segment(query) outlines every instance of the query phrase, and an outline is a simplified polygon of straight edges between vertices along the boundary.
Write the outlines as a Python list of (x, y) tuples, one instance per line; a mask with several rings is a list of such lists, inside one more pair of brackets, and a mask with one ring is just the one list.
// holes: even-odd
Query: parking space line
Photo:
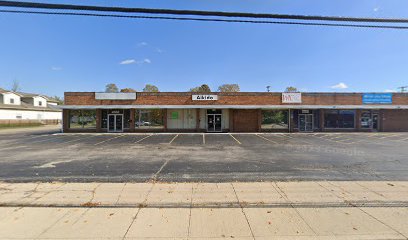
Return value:
[(151, 134), (147, 136), (142, 138), (143, 139), (139, 139), (139, 140), (135, 142), (135, 144), (140, 142), (154, 135), (152, 134)]
[(178, 133), (177, 135), (173, 137), (169, 143), (170, 145), (179, 135)]
[(203, 144), (204, 146), (205, 144), (205, 134), (204, 132), (202, 136)]
[(70, 143), (82, 140), (87, 139), (94, 137), (96, 137), (96, 135), (91, 135), (93, 136), (83, 137), (85, 138), (80, 137), (75, 139), (64, 142), (58, 143), (59, 144), (63, 144)]
[(257, 134), (254, 134), (257, 136), (265, 140), (275, 144), (277, 144), (279, 143), (272, 140), (269, 139)]
[(108, 139), (94, 144), (96, 147), (96, 145), (100, 145), (101, 144), (112, 140), (115, 139), (125, 136), (127, 135), (124, 134), (122, 135), (121, 135), (111, 138)]
[(243, 144), (231, 134), (228, 134), (239, 144)]

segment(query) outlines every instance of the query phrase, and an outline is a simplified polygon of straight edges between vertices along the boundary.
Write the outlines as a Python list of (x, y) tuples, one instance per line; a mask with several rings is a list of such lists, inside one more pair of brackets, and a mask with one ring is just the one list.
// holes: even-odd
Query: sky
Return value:
[[(103, 91), (107, 83), (115, 83), (120, 88), (133, 88), (141, 92), (145, 84), (154, 84), (162, 91), (186, 91), (191, 88), (206, 83), (215, 91), (222, 83), (238, 83), (243, 91), (266, 91), (266, 86), (270, 86), (271, 91), (283, 91), (288, 86), (294, 86), (304, 92), (374, 92), (395, 91), (400, 86), (408, 85), (408, 30), (397, 30), (258, 24), (129, 19), (68, 16), (47, 16), (0, 13), (0, 88), (10, 89), (14, 81), (19, 81), (22, 91), (61, 96), (66, 91)], [(408, 0), (294, 0), (290, 1), (274, 0), (199, 0), (141, 0), (103, 1), (87, 0), (86, 5), (114, 6), (245, 12), (366, 17), (408, 18)], [(84, 4), (84, 0), (57, 1), (43, 0), (34, 2)]]

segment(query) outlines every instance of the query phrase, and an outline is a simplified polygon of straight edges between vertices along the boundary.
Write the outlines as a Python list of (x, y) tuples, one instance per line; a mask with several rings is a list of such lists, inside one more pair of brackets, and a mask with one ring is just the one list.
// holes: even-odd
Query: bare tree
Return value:
[(143, 90), (143, 92), (159, 92), (159, 90), (157, 86), (150, 84), (146, 84)]
[(107, 84), (105, 88), (105, 92), (110, 93), (115, 93), (119, 92), (119, 90), (117, 86), (115, 85), (117, 84), (109, 83), (111, 84)]
[(21, 90), (21, 88), (20, 84), (18, 80), (14, 80), (12, 84), (11, 90), (14, 92), (17, 92)]
[(240, 90), (240, 88), (238, 84), (224, 84), (220, 86), (219, 85), (218, 90), (220, 92), (239, 92)]
[(130, 93), (135, 92), (137, 91), (132, 88), (123, 88), (125, 89), (121, 89), (120, 92), (125, 93)]

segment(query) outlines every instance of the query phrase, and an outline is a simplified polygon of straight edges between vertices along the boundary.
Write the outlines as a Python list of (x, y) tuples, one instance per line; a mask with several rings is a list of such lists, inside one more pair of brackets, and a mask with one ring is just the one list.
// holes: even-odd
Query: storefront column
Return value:
[(262, 111), (260, 108), (258, 111), (258, 132), (261, 132), (262, 118)]
[(101, 132), (102, 114), (102, 110), (100, 109), (96, 109), (96, 132)]
[(136, 109), (130, 109), (130, 117), (129, 128), (130, 132), (134, 132), (135, 130), (135, 121)]
[(232, 132), (234, 131), (233, 123), (234, 121), (234, 109), (230, 109), (229, 112), (229, 131)]
[(288, 110), (289, 120), (288, 119), (289, 123), (289, 130), (288, 128), (289, 133), (292, 132), (293, 132), (294, 125), (294, 121), (293, 116), (294, 118), (293, 114), (293, 110), (291, 109)]
[(163, 119), (164, 117), (163, 121), (164, 127), (164, 131), (167, 132), (167, 114), (168, 110), (167, 109), (163, 109)]
[(361, 111), (362, 113), (361, 109), (357, 109), (356, 112), (356, 118), (355, 116), (356, 124), (355, 122), (356, 126), (356, 130), (358, 131), (361, 131)]
[(322, 133), (324, 130), (324, 125), (325, 117), (324, 119), (325, 111), (324, 109), (320, 109), (319, 112), (320, 115), (319, 124), (320, 125), (319, 128)]
[(200, 126), (200, 111), (201, 113), (200, 109), (196, 109), (196, 132), (199, 132), (200, 128), (199, 130)]
[(63, 113), (62, 111), (63, 117), (62, 115), (63, 119), (63, 132), (67, 132), (69, 128), (69, 110), (67, 109), (63, 109)]

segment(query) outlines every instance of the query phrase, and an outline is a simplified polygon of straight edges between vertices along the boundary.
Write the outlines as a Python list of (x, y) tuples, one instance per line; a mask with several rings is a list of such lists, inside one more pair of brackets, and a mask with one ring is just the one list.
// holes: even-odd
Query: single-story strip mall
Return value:
[(70, 132), (290, 132), (369, 131), (408, 131), (408, 94), (404, 93), (297, 93), (243, 92), (194, 93), (190, 92), (148, 92), (124, 93), (71, 92), (65, 92), (65, 104), (61, 107), (63, 111), (63, 132)]

